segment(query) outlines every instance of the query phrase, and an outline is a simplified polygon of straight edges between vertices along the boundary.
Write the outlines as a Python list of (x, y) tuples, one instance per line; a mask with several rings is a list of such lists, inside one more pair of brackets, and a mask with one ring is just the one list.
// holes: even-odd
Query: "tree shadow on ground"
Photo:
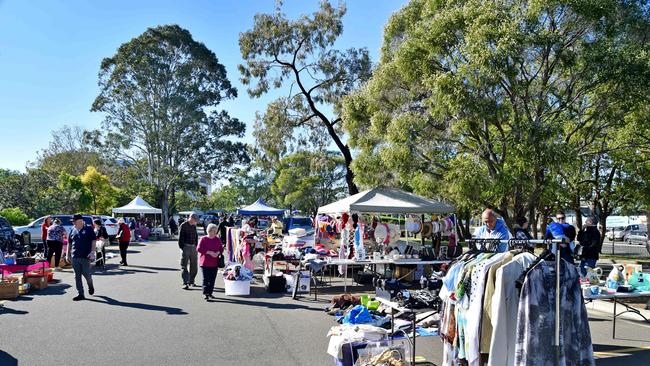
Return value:
[(7, 366), (17, 366), (18, 364), (18, 360), (4, 351), (0, 350), (0, 365)]
[(117, 300), (107, 296), (100, 295), (95, 297), (102, 299), (103, 301), (93, 298), (87, 298), (86, 301), (101, 303), (113, 306), (125, 307), (143, 310), (156, 311), (163, 311), (170, 315), (187, 315), (188, 313), (179, 308), (162, 306), (155, 305), (149, 304), (137, 303), (125, 302)]
[(647, 365), (648, 359), (650, 359), (650, 349), (632, 347), (630, 346), (621, 346), (598, 344), (594, 344), (593, 347), (596, 359), (596, 366), (619, 366), (623, 364), (634, 365)]

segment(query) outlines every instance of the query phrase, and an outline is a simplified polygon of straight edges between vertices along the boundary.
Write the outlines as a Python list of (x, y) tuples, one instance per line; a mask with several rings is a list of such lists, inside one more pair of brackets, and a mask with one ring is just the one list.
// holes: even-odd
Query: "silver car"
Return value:
[(631, 244), (646, 245), (648, 242), (648, 231), (637, 230), (636, 231), (632, 231), (626, 235), (624, 240), (626, 244)]
[[(32, 244), (33, 243), (42, 245), (44, 240), (42, 237), (41, 226), (47, 216), (44, 216), (39, 218), (27, 225), (14, 227), (15, 234), (22, 238), (23, 233), (28, 232), (30, 235)], [(58, 218), (61, 222), (61, 225), (67, 230), (65, 231), (69, 233), (72, 227), (72, 219), (73, 215), (59, 214), (54, 215), (49, 215), (53, 220)], [(86, 225), (92, 225), (92, 217), (89, 215), (83, 215), (83, 218)]]

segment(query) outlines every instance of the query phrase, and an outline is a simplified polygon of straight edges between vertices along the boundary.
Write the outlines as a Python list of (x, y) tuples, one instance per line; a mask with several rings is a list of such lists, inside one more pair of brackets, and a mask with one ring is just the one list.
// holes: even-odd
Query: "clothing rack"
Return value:
[(509, 250), (518, 248), (529, 249), (539, 245), (550, 247), (556, 243), (557, 252), (555, 253), (556, 289), (555, 318), (555, 330), (554, 345), (556, 365), (560, 364), (561, 355), (560, 334), (560, 326), (561, 322), (560, 315), (561, 304), (560, 287), (560, 270), (561, 256), (562, 244), (567, 244), (564, 239), (557, 240), (557, 239), (550, 240), (546, 239), (542, 240), (538, 239), (509, 239), (505, 240), (501, 239), (469, 239), (467, 241), (470, 249), (482, 252), (495, 252), (497, 247), (503, 243), (507, 244)]

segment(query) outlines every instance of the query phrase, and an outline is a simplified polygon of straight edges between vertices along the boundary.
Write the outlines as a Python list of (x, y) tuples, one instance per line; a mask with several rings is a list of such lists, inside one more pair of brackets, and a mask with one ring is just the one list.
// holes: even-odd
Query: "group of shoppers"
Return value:
[[(548, 223), (545, 233), (544, 238), (549, 239), (565, 239), (566, 243), (560, 244), (563, 249), (561, 252), (561, 257), (571, 263), (573, 263), (573, 255), (575, 247), (574, 242), (576, 238), (582, 247), (580, 269), (583, 276), (586, 275), (586, 267), (595, 268), (602, 246), (602, 242), (600, 233), (594, 223), (593, 218), (587, 218), (581, 230), (577, 233), (575, 227), (566, 222), (566, 214), (562, 211), (558, 211), (555, 216), (555, 221)], [(498, 217), (497, 213), (491, 209), (486, 209), (482, 214), (482, 219), (483, 225), (477, 228), (473, 237), (480, 239), (499, 239), (504, 240), (513, 239), (533, 239), (528, 229), (528, 222), (525, 217), (517, 217), (516, 223), (513, 227), (514, 236), (510, 233), (504, 220)], [(503, 252), (507, 250), (507, 243), (503, 242), (498, 245), (498, 251)]]
[[(110, 237), (104, 224), (101, 219), (95, 219), (92, 226), (86, 225), (82, 214), (75, 214), (72, 218), (73, 227), (68, 233), (59, 218), (53, 219), (49, 216), (45, 218), (41, 227), (44, 248), (44, 255), (49, 264), (54, 258), (54, 271), (60, 271), (61, 267), (64, 243), (67, 239), (66, 261), (72, 265), (75, 276), (76, 287), (78, 295), (72, 299), (76, 301), (85, 299), (82, 277), (86, 279), (89, 294), (94, 295), (94, 288), (92, 280), (91, 266), (92, 262), (99, 266), (104, 266), (106, 258), (105, 246), (109, 244)], [(132, 235), (131, 227), (121, 218), (118, 222), (118, 232), (115, 238), (118, 240), (121, 258), (120, 265), (127, 266), (127, 251)]]
[(219, 227), (212, 222), (207, 226), (206, 231), (207, 235), (198, 239), (197, 224), (199, 219), (197, 214), (192, 213), (187, 220), (180, 225), (178, 243), (181, 254), (181, 275), (183, 283), (182, 288), (187, 290), (191, 286), (196, 286), (195, 279), (198, 271), (197, 264), (201, 267), (203, 278), (203, 282), (202, 287), (205, 300), (209, 301), (214, 298), (213, 294), (216, 277), (219, 267), (223, 265), (223, 253), (224, 249), (222, 239), (222, 237), (225, 241), (225, 234), (228, 223), (222, 218)]

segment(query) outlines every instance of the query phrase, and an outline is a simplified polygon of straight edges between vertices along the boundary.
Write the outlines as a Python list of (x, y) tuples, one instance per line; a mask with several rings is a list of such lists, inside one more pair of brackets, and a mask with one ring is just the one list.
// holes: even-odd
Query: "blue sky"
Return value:
[[(238, 34), (251, 28), (254, 14), (273, 11), (274, 0), (251, 0), (133, 1), (46, 1), (0, 0), (0, 168), (24, 171), (27, 161), (34, 161), (39, 150), (48, 146), (52, 131), (66, 125), (79, 125), (86, 128), (98, 128), (103, 118), (102, 113), (90, 113), (90, 106), (98, 92), (97, 76), (101, 59), (113, 55), (119, 45), (142, 33), (148, 27), (164, 24), (178, 24), (190, 31), (195, 39), (206, 44), (226, 67), (229, 78), (239, 91), (239, 98), (223, 103), (222, 107), (251, 126), (255, 111), (264, 110), (273, 95), (257, 99), (250, 99), (239, 81), (239, 74), (236, 68), (242, 61), (238, 46)], [(377, 61), (384, 26), (390, 15), (404, 4), (406, 0), (349, 0), (347, 4), (348, 11), (344, 19), (344, 33), (337, 42), (338, 48), (365, 47), (369, 49), (373, 61)], [(283, 9), (291, 17), (316, 10), (319, 1), (286, 0)], [(247, 131), (247, 142), (251, 140), (249, 127)]]

